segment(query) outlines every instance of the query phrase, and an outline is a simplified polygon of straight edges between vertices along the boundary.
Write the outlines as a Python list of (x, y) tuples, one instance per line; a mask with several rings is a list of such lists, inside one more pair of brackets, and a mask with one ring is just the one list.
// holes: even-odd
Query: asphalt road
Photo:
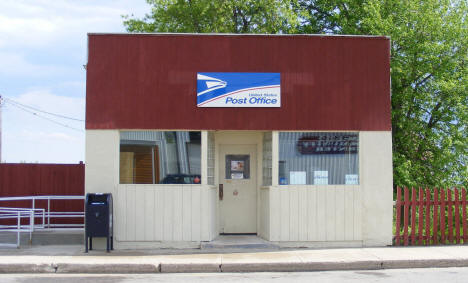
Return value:
[(468, 282), (468, 267), (462, 268), (396, 269), (387, 270), (359, 271), (338, 271), (316, 272), (272, 273), (214, 273), (178, 274), (105, 274), (99, 275), (93, 274), (89, 275), (77, 274), (63, 275), (65, 274), (0, 274), (0, 282), (7, 283), (17, 282), (22, 283), (37, 282), (41, 283), (58, 282), (75, 283), (92, 282), (102, 283), (151, 282), (188, 282), (192, 283), (201, 282), (221, 282), (225, 283), (234, 282), (318, 282), (322, 283), (333, 282), (393, 282), (397, 283), (410, 282), (439, 283), (443, 282), (458, 283), (464, 283)]

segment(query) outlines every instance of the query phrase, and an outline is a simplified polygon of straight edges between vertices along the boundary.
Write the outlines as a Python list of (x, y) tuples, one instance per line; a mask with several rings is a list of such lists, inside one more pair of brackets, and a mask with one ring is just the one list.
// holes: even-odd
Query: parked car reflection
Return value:
[(177, 174), (176, 174), (169, 174), (159, 183), (162, 184), (200, 184), (201, 180), (200, 175)]

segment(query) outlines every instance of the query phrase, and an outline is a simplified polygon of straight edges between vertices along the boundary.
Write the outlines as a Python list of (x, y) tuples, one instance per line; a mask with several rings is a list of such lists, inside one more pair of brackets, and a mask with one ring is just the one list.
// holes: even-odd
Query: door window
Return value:
[(225, 159), (226, 161), (225, 167), (226, 169), (226, 174), (225, 178), (228, 179), (249, 179), (250, 177), (250, 155), (226, 155)]

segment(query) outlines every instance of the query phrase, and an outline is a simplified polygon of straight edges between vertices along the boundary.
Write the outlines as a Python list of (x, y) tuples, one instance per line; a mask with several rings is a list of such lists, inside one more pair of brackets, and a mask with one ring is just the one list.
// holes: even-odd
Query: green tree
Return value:
[(208, 32), (233, 33), (313, 33), (369, 35), (383, 35), (391, 37), (392, 121), (394, 177), (394, 184), (402, 186), (468, 186), (468, 73), (467, 69), (468, 49), (467, 2), (463, 0), (261, 0), (230, 0), (218, 1), (196, 0), (147, 0), (152, 7), (152, 12), (142, 19), (125, 16), (124, 24), (129, 32), (191, 32), (204, 33)]
[(152, 6), (152, 11), (142, 19), (138, 19), (128, 16), (124, 16), (124, 24), (129, 32), (175, 32), (182, 33), (186, 32), (199, 33), (287, 33), (293, 30), (289, 23), (295, 21), (295, 16), (293, 12), (290, 8), (289, 1), (273, 0), (240, 0), (236, 1), (228, 0), (215, 1), (209, 0), (147, 0), (148, 4)]
[(468, 48), (467, 5), (465, 1), (433, 0), (401, 0), (319, 1), (297, 1), (295, 6), (296, 14), (302, 15), (301, 29), (305, 32), (322, 32), (344, 34), (356, 34), (385, 35), (391, 37), (392, 121), (394, 176), (394, 185), (421, 186), (441, 186), (468, 185), (468, 166), (467, 108), (468, 102), (467, 91), (468, 73), (466, 68)]

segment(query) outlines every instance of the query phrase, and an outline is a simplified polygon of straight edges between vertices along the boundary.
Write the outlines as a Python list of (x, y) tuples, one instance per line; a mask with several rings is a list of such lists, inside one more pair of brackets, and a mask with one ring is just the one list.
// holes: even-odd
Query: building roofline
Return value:
[(330, 34), (247, 34), (225, 33), (127, 33), (123, 32), (121, 33), (91, 32), (86, 35), (91, 36), (206, 36), (235, 37), (292, 37), (324, 37), (331, 38), (335, 37), (342, 38), (354, 38), (379, 39), (390, 39), (390, 36), (374, 35), (352, 35)]

